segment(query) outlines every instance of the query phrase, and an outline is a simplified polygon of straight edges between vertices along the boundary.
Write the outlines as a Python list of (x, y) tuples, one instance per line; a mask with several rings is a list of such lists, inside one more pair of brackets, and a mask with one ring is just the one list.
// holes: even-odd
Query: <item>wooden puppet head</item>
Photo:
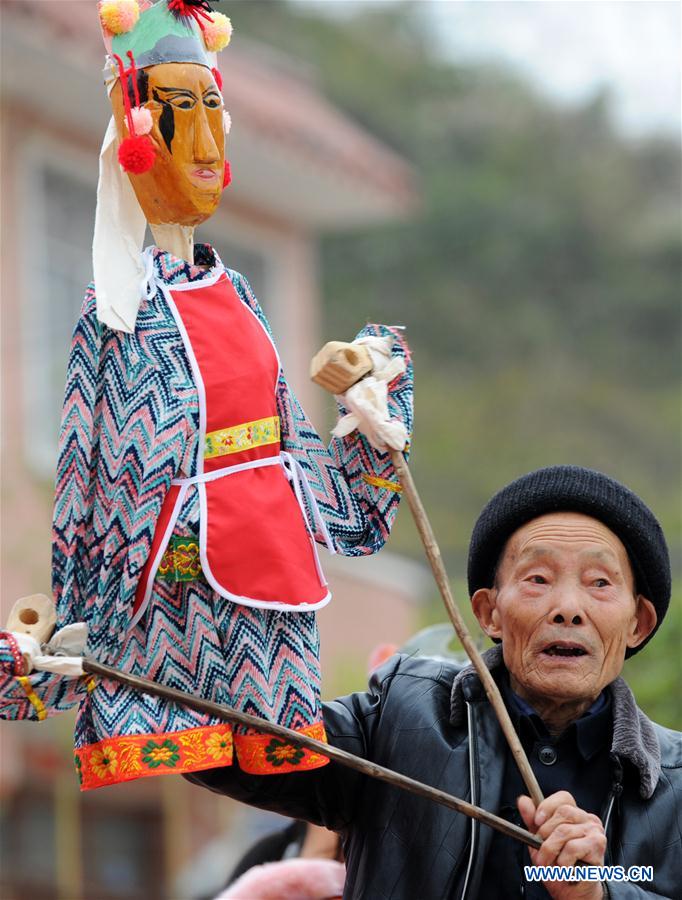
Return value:
[(140, 70), (125, 79), (128, 83), (124, 86), (119, 78), (111, 93), (111, 101), (119, 138), (122, 142), (129, 133), (123, 94), (124, 87), (132, 91), (131, 81), (136, 78), (140, 105), (136, 108), (146, 110), (151, 114), (151, 128), (146, 134), (155, 151), (153, 163), (148, 170), (139, 174), (128, 173), (134, 192), (149, 224), (177, 224), (195, 226), (209, 218), (217, 207), (222, 194), (225, 168), (225, 146), (223, 100), (211, 68), (195, 63), (165, 63)]
[(232, 29), (228, 18), (211, 10), (207, 0), (100, 0), (99, 9), (105, 45), (108, 50), (110, 95), (119, 141), (118, 160), (127, 173), (146, 220), (151, 224), (177, 224), (194, 227), (212, 215), (220, 199), (225, 176), (225, 117), (215, 53), (229, 43)]

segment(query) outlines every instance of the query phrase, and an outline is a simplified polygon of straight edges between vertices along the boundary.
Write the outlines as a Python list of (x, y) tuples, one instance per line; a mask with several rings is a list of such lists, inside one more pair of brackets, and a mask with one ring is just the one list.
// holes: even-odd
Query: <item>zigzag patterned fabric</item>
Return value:
[[(200, 577), (182, 582), (155, 578), (152, 598), (143, 618), (131, 629), (131, 611), (139, 577), (149, 553), (159, 512), (173, 476), (196, 474), (199, 411), (197, 391), (180, 334), (160, 290), (141, 306), (134, 335), (110, 330), (96, 321), (94, 288), (90, 286), (73, 336), (61, 429), (53, 531), (53, 589), (58, 611), (58, 626), (84, 620), (89, 626), (88, 653), (101, 661), (324, 739), (320, 702), (319, 641), (314, 613), (289, 613), (247, 608), (223, 599)], [(324, 758), (264, 735), (249, 732), (106, 681), (64, 679), (44, 672), (18, 678), (15, 648), (0, 633), (0, 717), (39, 720), (80, 704), (75, 731), (75, 763), (84, 789), (150, 775), (196, 770), (231, 763), (235, 750), (243, 770), (260, 773), (292, 771), (326, 764)], [(290, 452), (304, 468), (337, 552), (351, 556), (377, 552), (388, 537), (400, 497), (389, 455), (377, 452), (357, 432), (325, 447), (280, 373), (277, 395), (284, 450)], [(408, 358), (408, 371), (391, 385), (388, 404), (392, 416), (402, 420), (410, 434), (412, 425), (412, 368), (401, 332), (392, 330), (395, 354)], [(156, 279), (170, 285), (199, 280), (209, 272), (157, 250), (154, 255)], [(198, 533), (196, 492), (189, 493), (175, 527), (174, 539)], [(245, 278), (228, 268), (227, 273), (243, 302), (270, 328)], [(198, 246), (196, 261), (220, 265), (209, 247)], [(367, 326), (360, 334), (389, 334), (385, 326)]]

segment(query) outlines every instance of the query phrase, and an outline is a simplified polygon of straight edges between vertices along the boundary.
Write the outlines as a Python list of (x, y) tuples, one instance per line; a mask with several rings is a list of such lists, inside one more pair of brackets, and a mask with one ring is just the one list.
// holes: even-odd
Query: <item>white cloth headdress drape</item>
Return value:
[(145, 274), (142, 252), (146, 227), (146, 220), (128, 177), (121, 169), (117, 156), (118, 141), (115, 123), (112, 116), (106, 131), (100, 154), (99, 175), (93, 244), (93, 267), (98, 319), (109, 327), (129, 333), (133, 333), (142, 295), (142, 285)]

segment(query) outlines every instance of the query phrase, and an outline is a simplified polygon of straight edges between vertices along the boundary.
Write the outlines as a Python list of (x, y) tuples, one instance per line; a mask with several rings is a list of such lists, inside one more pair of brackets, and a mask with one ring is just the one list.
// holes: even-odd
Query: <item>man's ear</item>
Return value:
[(636, 610), (632, 621), (632, 625), (626, 643), (630, 649), (637, 647), (649, 636), (656, 626), (657, 622), (657, 613), (651, 601), (639, 593), (636, 598)]
[(499, 614), (496, 606), (497, 592), (497, 588), (482, 588), (477, 590), (472, 597), (471, 600), (473, 611), (481, 627), (490, 638), (501, 638), (501, 629), (499, 626)]

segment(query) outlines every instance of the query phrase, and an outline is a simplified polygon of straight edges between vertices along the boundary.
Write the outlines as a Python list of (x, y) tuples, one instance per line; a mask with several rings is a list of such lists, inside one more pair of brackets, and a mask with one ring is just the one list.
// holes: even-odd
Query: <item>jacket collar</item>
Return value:
[[(613, 727), (612, 699), (610, 691), (604, 690), (589, 709), (567, 729), (561, 737), (562, 742), (568, 741), (568, 746), (574, 747), (584, 761), (588, 762), (606, 746), (610, 747)], [(544, 724), (531, 705), (514, 693), (510, 685), (508, 675), (505, 670), (498, 680), (498, 684), (515, 729), (521, 737), (523, 746), (530, 746), (537, 741), (547, 742), (551, 735)]]
[(218, 255), (211, 245), (204, 243), (195, 243), (194, 248), (194, 259), (191, 263), (155, 246), (149, 247), (145, 254), (151, 251), (156, 281), (171, 285), (197, 281), (211, 276), (215, 267), (222, 264)]
[[(652, 723), (637, 706), (631, 690), (622, 678), (618, 677), (609, 687), (611, 693), (613, 717), (613, 732), (611, 752), (621, 759), (629, 761), (639, 774), (639, 794), (644, 799), (649, 799), (653, 794), (661, 773), (661, 756), (659, 742)], [(460, 671), (455, 678), (452, 686), (450, 719), (453, 725), (462, 725), (466, 716), (466, 701), (485, 700), (484, 691), (473, 666), (469, 665)], [(490, 671), (494, 672), (504, 666), (501, 645), (487, 649), (483, 656), (484, 662)]]

